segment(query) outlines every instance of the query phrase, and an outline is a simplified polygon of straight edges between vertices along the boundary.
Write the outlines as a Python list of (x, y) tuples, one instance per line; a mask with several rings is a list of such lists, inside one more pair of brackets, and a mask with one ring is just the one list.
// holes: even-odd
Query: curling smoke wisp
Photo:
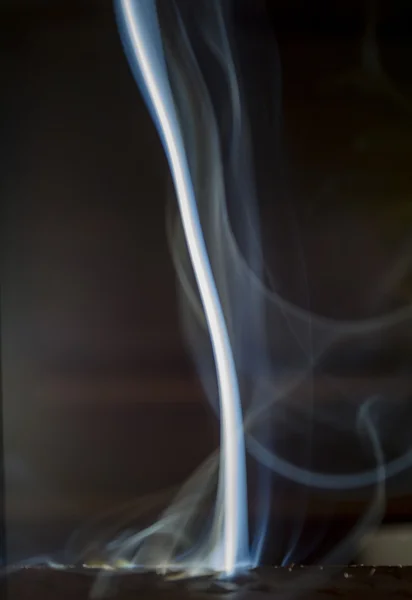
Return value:
[[(385, 481), (412, 466), (412, 449), (409, 438), (410, 412), (407, 387), (373, 380), (355, 387), (330, 374), (316, 380), (323, 364), (341, 365), (343, 355), (355, 361), (387, 333), (390, 341), (412, 324), (411, 306), (359, 321), (339, 321), (312, 313), (307, 270), (297, 227), (292, 236), (298, 261), (296, 271), (304, 283), (300, 305), (287, 301), (263, 257), (259, 195), (266, 193), (260, 166), (265, 151), (258, 144), (250, 109), (258, 107), (266, 136), (270, 137), (274, 160), (280, 155), (281, 107), (281, 70), (278, 50), (273, 40), (268, 68), (267, 47), (263, 51), (256, 41), (251, 46), (233, 26), (233, 2), (222, 0), (115, 0), (115, 7), (120, 34), (130, 67), (161, 138), (169, 165), (175, 192), (169, 207), (167, 232), (179, 284), (182, 327), (207, 398), (220, 419), (220, 449), (210, 456), (178, 491), (158, 498), (159, 516), (146, 528), (136, 529), (131, 521), (139, 521), (139, 512), (134, 504), (117, 513), (99, 521), (101, 534), (91, 530), (73, 538), (68, 555), (86, 561), (97, 552), (111, 568), (146, 568), (166, 571), (179, 570), (190, 576), (210, 571), (228, 576), (259, 565), (270, 525), (270, 537), (277, 542), (280, 562), (305, 561), (313, 549), (301, 543), (310, 490), (325, 490), (330, 494), (356, 489), (370, 497), (369, 506), (352, 531), (323, 560), (344, 563), (362, 536), (380, 521), (385, 507)], [(279, 509), (291, 496), (299, 499), (292, 526), (286, 526)], [(270, 116), (264, 121), (259, 99), (271, 97)], [(265, 78), (258, 78), (256, 66), (266, 64)], [(261, 85), (270, 81), (272, 96)], [(147, 501), (153, 511), (156, 501)]]
[[(410, 230), (388, 259), (379, 234), (387, 228), (377, 220), (391, 215), (397, 191), (403, 200), (402, 215), (411, 215), (410, 188), (405, 192), (397, 178), (410, 184), (410, 160), (399, 160), (398, 138), (412, 131), (411, 104), (385, 72), (379, 57), (375, 0), (366, 2), (370, 12), (357, 67), (327, 79), (342, 57), (322, 57), (322, 43), (305, 44), (285, 39), (277, 47), (275, 17), (267, 18), (257, 0), (114, 0), (115, 15), (137, 102), (140, 91), (165, 151), (172, 183), (167, 207), (166, 233), (177, 280), (180, 326), (204, 395), (220, 428), (220, 444), (181, 486), (143, 496), (96, 518), (75, 531), (62, 551), (6, 565), (0, 575), (47, 563), (50, 568), (97, 572), (94, 594), (104, 594), (111, 575), (137, 570), (160, 572), (168, 577), (234, 578), (263, 564), (344, 564), (356, 558), (364, 536), (381, 523), (390, 491), (411, 493), (412, 450), (411, 433), (412, 415), (411, 392), (412, 305), (410, 300), (411, 244)], [(342, 532), (336, 525), (342, 504), (363, 507)], [(324, 570), (308, 569), (314, 586)], [(302, 583), (294, 571), (290, 593)], [(344, 160), (337, 147), (345, 139)], [(134, 468), (139, 469), (139, 456), (132, 456)], [(357, 232), (359, 245), (353, 245), (352, 232)], [(284, 119), (281, 98), (288, 100)], [(352, 56), (343, 40), (344, 55)], [(321, 124), (323, 110), (330, 120)], [(26, 548), (19, 538), (13, 545)], [(329, 244), (336, 249), (329, 257)], [(411, 135), (404, 147), (409, 151)]]

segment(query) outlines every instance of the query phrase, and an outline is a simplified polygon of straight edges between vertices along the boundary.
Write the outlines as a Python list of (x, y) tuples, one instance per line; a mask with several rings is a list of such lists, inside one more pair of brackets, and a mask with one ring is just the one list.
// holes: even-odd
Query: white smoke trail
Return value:
[[(271, 508), (271, 487), (276, 487), (275, 503), (289, 484), (298, 484), (301, 504), (294, 532), (289, 536), (283, 557), (292, 559), (302, 531), (307, 489), (346, 490), (376, 485), (376, 491), (370, 508), (349, 536), (328, 557), (343, 560), (359, 537), (380, 517), (384, 501), (384, 480), (412, 465), (412, 448), (385, 463), (378, 424), (370, 418), (371, 403), (363, 398), (376, 396), (376, 392), (361, 394), (354, 405), (356, 420), (337, 412), (334, 404), (332, 413), (316, 403), (313, 371), (325, 357), (347, 342), (356, 348), (361, 341), (401, 328), (411, 321), (412, 311), (410, 305), (380, 317), (362, 321), (340, 322), (311, 313), (308, 292), (301, 308), (282, 298), (264, 263), (260, 238), (251, 136), (246, 115), (244, 95), (223, 2), (216, 0), (170, 0), (157, 6), (152, 0), (117, 0), (115, 4), (121, 35), (131, 67), (165, 146), (180, 211), (175, 223), (169, 214), (168, 231), (173, 260), (181, 287), (182, 324), (209, 400), (221, 417), (221, 452), (211, 455), (192, 476), (153, 525), (134, 531), (133, 524), (139, 517), (137, 508), (127, 509), (114, 525), (101, 530), (100, 537), (90, 532), (91, 543), (76, 556), (83, 559), (96, 553), (111, 569), (141, 567), (163, 571), (181, 570), (188, 576), (210, 571), (232, 574), (239, 568), (255, 567), (260, 560)], [(352, 473), (316, 470), (311, 463), (314, 424), (338, 432), (367, 433), (374, 451), (374, 463), (368, 470)], [(246, 439), (246, 447), (261, 474), (257, 488), (258, 514), (252, 542), (249, 547), (246, 483), (243, 434)], [(289, 432), (296, 446), (283, 450), (277, 440)], [(215, 506), (211, 525), (206, 518), (211, 502)], [(96, 593), (106, 581), (104, 575), (97, 581)], [(343, 395), (338, 386), (330, 392), (333, 397)], [(306, 401), (295, 402), (305, 387)], [(281, 517), (276, 517), (276, 526), (281, 530)], [(299, 251), (304, 273), (304, 252)], [(202, 531), (201, 522), (206, 521), (207, 531)], [(278, 76), (278, 65), (272, 74)]]
[[(406, 451), (384, 455), (383, 424), (377, 419), (379, 390), (343, 398), (350, 415), (317, 403), (314, 370), (332, 353), (341, 361), (338, 349), (348, 343), (351, 354), (366, 340), (370, 345), (387, 330), (390, 335), (411, 326), (411, 305), (369, 320), (340, 322), (312, 313), (303, 246), (296, 241), (305, 288), (301, 307), (283, 298), (264, 261), (259, 228), (256, 156), (244, 85), (224, 0), (166, 0), (155, 5), (155, 0), (114, 0), (120, 32), (130, 65), (157, 128), (168, 158), (179, 209), (176, 221), (169, 213), (168, 236), (180, 289), (182, 325), (209, 401), (221, 418), (221, 448), (204, 462), (178, 492), (171, 490), (158, 497), (147, 497), (104, 516), (70, 540), (65, 562), (104, 568), (93, 592), (101, 594), (111, 573), (139, 568), (168, 572), (178, 570), (189, 576), (211, 571), (231, 575), (238, 569), (255, 567), (260, 561), (270, 516), (273, 486), (275, 509), (283, 492), (298, 487), (300, 504), (295, 514), (295, 528), (288, 536), (285, 550), (279, 542), (279, 562), (293, 560), (300, 544), (309, 490), (345, 491), (375, 486), (371, 504), (350, 534), (323, 559), (344, 562), (361, 536), (380, 520), (385, 503), (385, 481), (412, 466), (412, 448), (405, 434)], [(312, 446), (323, 444), (313, 436), (313, 427), (318, 425), (337, 434), (355, 433), (350, 442), (369, 441), (373, 451), (373, 464), (355, 473), (313, 467)], [(256, 489), (258, 518), (249, 529), (246, 486), (245, 447), (260, 475)], [(276, 146), (280, 117), (280, 62), (276, 50), (272, 76), (276, 90), (274, 129), (264, 133)], [(44, 563), (61, 569), (62, 565), (48, 557), (40, 557), (15, 566)], [(282, 536), (282, 516), (275, 515), (270, 537)], [(330, 400), (346, 395), (330, 378)], [(257, 97), (263, 97), (253, 79), (248, 82)], [(393, 397), (389, 394), (390, 412), (394, 414)]]
[[(339, 322), (316, 315), (287, 301), (278, 294), (274, 285), (270, 291), (264, 284), (265, 269), (260, 247), (256, 216), (253, 212), (255, 189), (252, 172), (253, 161), (235, 60), (230, 47), (221, 2), (198, 2), (194, 12), (192, 3), (167, 3), (169, 10), (160, 38), (159, 18), (153, 2), (124, 1), (116, 4), (123, 41), (130, 64), (154, 119), (168, 156), (180, 211), (176, 226), (169, 221), (169, 234), (175, 266), (182, 288), (182, 321), (209, 399), (220, 398), (222, 441), (220, 460), (214, 455), (189, 480), (156, 525), (156, 531), (167, 535), (167, 541), (151, 528), (120, 546), (115, 558), (131, 558), (135, 564), (162, 569), (181, 568), (193, 574), (200, 569), (224, 570), (229, 575), (238, 567), (254, 566), (259, 560), (267, 522), (270, 496), (267, 473), (313, 488), (342, 490), (371, 485), (377, 481), (377, 469), (348, 474), (322, 473), (297, 464), (272, 449), (262, 426), (276, 409), (275, 429), (281, 431), (282, 415), (290, 423), (283, 400), (290, 398), (304, 381), (311, 386), (313, 368), (332, 345), (347, 339), (361, 339), (402, 323), (412, 315), (410, 306), (380, 317), (359, 322)], [(253, 384), (244, 399), (245, 431), (248, 452), (267, 470), (260, 496), (263, 500), (261, 523), (257, 528), (255, 550), (251, 556), (248, 551), (247, 511), (240, 402), (239, 375), (246, 372), (253, 353), (256, 366), (251, 367)], [(191, 540), (202, 502), (213, 493), (219, 463), (219, 478), (214, 521), (204, 542), (179, 558), (180, 532), (185, 531)], [(411, 449), (387, 465), (386, 476), (392, 475), (412, 464)], [(206, 53), (213, 56), (219, 69), (208, 79), (197, 60)], [(211, 367), (207, 337), (202, 336), (203, 328), (211, 335), (213, 356), (217, 371), (217, 379)], [(277, 363), (285, 357), (293, 364), (293, 374), (282, 373)], [(273, 353), (266, 340), (268, 330), (274, 330), (279, 341)], [(302, 437), (305, 463), (309, 460), (310, 436), (306, 431)], [(316, 417), (311, 400), (301, 412), (310, 421)], [(233, 195), (236, 217), (230, 217), (228, 208)], [(223, 87), (223, 99), (216, 90), (211, 92), (210, 85)], [(239, 222), (237, 234), (232, 229), (233, 218)], [(218, 124), (219, 111), (229, 118)]]
[(216, 570), (222, 570), (229, 575), (233, 573), (239, 563), (247, 562), (247, 531), (244, 526), (246, 499), (245, 453), (244, 447), (242, 414), (235, 366), (226, 323), (210, 264), (199, 220), (196, 201), (183, 141), (172, 95), (170, 90), (155, 6), (152, 2), (135, 2), (131, 0), (120, 0), (115, 4), (128, 57), (134, 71), (139, 73), (140, 80), (158, 127), (167, 154), (174, 183), (187, 244), (212, 342), (218, 379), (221, 413), (221, 435), (220, 484), (219, 493), (223, 499), (223, 504), (216, 503), (215, 528), (219, 533), (210, 551), (207, 566)]

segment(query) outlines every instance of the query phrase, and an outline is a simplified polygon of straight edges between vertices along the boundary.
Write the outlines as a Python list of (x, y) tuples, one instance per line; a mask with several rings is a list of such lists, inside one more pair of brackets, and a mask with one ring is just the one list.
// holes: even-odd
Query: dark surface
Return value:
[[(286, 598), (314, 598), (327, 600), (328, 598), (355, 599), (383, 598), (394, 599), (412, 597), (412, 567), (330, 567), (296, 567), (290, 568), (265, 568), (234, 581), (226, 582), (207, 577), (184, 580), (169, 580), (152, 573), (140, 574), (129, 574), (107, 578), (105, 582), (110, 582), (110, 597), (128, 600), (138, 598), (142, 600), (160, 598), (173, 598), (223, 597), (249, 600), (267, 597)], [(81, 599), (87, 598), (96, 580), (94, 574), (89, 572), (59, 572), (48, 569), (30, 568), (11, 575), (8, 582), (8, 600), (34, 599), (51, 600)]]

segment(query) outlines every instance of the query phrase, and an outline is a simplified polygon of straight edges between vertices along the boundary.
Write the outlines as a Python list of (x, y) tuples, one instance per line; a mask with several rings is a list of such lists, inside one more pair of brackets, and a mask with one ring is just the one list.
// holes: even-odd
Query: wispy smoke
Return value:
[[(179, 569), (190, 575), (212, 570), (229, 574), (259, 564), (270, 520), (272, 537), (279, 536), (282, 562), (303, 559), (311, 552), (299, 546), (310, 489), (334, 491), (372, 488), (371, 504), (352, 532), (324, 559), (336, 563), (348, 559), (362, 536), (383, 517), (386, 480), (412, 465), (412, 448), (403, 446), (397, 455), (385, 455), (385, 416), (390, 399), (380, 384), (366, 385), (362, 391), (346, 389), (332, 377), (323, 376), (321, 390), (313, 374), (321, 372), (322, 365), (358, 347), (372, 346), (378, 337), (411, 324), (411, 307), (366, 321), (339, 322), (312, 314), (303, 250), (301, 260), (305, 291), (300, 307), (283, 299), (263, 257), (258, 199), (261, 185), (258, 163), (261, 150), (256, 147), (254, 124), (248, 117), (260, 90), (245, 62), (245, 49), (241, 35), (233, 27), (233, 4), (217, 0), (171, 0), (167, 2), (117, 0), (115, 5), (122, 41), (132, 70), (162, 140), (175, 188), (168, 215), (168, 236), (179, 283), (182, 326), (204, 389), (221, 422), (221, 450), (210, 457), (180, 490), (163, 514), (146, 529), (134, 533), (130, 527), (118, 535), (131, 515), (127, 508), (124, 523), (117, 523), (109, 543), (94, 539), (89, 555), (98, 547), (107, 564), (168, 570)], [(280, 113), (281, 83), (279, 54), (272, 39), (272, 72), (267, 72), (274, 89), (269, 132), (276, 161), (281, 144)], [(301, 501), (285, 543), (281, 517), (272, 514), (279, 500), (297, 485)], [(345, 473), (345, 460), (334, 466), (332, 439), (343, 439), (340, 449), (354, 448), (363, 466), (357, 473)], [(252, 509), (247, 505), (246, 464), (248, 475)], [(404, 398), (398, 394), (399, 407)]]
[[(139, 504), (153, 521), (144, 529), (136, 528), (142, 518), (134, 503), (100, 520), (73, 538), (67, 550), (70, 560), (101, 561), (108, 568), (149, 568), (163, 571), (180, 570), (189, 576), (211, 571), (229, 575), (259, 565), (269, 529), (281, 563), (307, 560), (314, 548), (300, 544), (311, 490), (322, 490), (330, 494), (363, 489), (371, 496), (369, 506), (352, 531), (324, 558), (324, 562), (343, 562), (349, 559), (365, 533), (378, 523), (384, 514), (386, 481), (412, 466), (412, 449), (409, 438), (410, 411), (407, 406), (409, 383), (396, 385), (378, 378), (355, 385), (333, 376), (333, 372), (384, 340), (389, 345), (412, 325), (411, 306), (369, 320), (344, 322), (316, 315), (312, 309), (304, 253), (296, 227), (295, 243), (304, 285), (299, 307), (280, 294), (280, 285), (265, 262), (261, 231), (260, 198), (270, 177), (260, 166), (272, 164), (275, 177), (281, 154), (281, 70), (278, 50), (269, 30), (265, 49), (250, 43), (234, 25), (234, 3), (224, 0), (169, 0), (156, 4), (154, 0), (115, 0), (115, 7), (121, 38), (131, 68), (161, 138), (169, 163), (174, 192), (170, 200), (167, 224), (171, 253), (179, 284), (181, 324), (208, 399), (221, 422), (221, 448), (207, 459), (181, 488)], [(279, 508), (291, 496), (299, 500), (293, 510), (292, 526), (286, 527)], [(263, 156), (256, 131), (261, 126), (273, 152), (272, 161)], [(355, 455), (358, 472), (347, 470)], [(255, 119), (258, 106), (265, 118)], [(406, 268), (403, 262), (391, 279)], [(255, 74), (265, 62), (264, 75)], [(282, 201), (274, 193), (273, 204)]]
[[(190, 165), (176, 105), (170, 87), (155, 8), (152, 4), (122, 2), (117, 4), (120, 24), (123, 29), (126, 50), (131, 63), (139, 72), (141, 83), (161, 135), (169, 162), (175, 189), (186, 242), (212, 344), (219, 391), (221, 423), (221, 445), (218, 496), (210, 537), (193, 562), (217, 570), (221, 564), (225, 572), (232, 573), (238, 564), (248, 563), (247, 547), (248, 543), (245, 455), (241, 407), (235, 360), (232, 350), (229, 325), (225, 313), (225, 304), (220, 297), (219, 283), (213, 272), (213, 264), (208, 255), (207, 242), (202, 231), (201, 218), (196, 195), (196, 172)], [(171, 556), (159, 557), (156, 552), (156, 563), (172, 564)], [(186, 506), (180, 519), (187, 520)], [(186, 32), (182, 27), (180, 33), (183, 41)], [(174, 524), (182, 531), (180, 523)]]
[[(256, 36), (238, 26), (239, 0), (114, 0), (115, 12), (127, 60), (162, 141), (169, 164), (173, 188), (170, 195), (167, 216), (167, 233), (178, 284), (181, 326), (206, 396), (220, 423), (220, 446), (181, 487), (135, 500), (100, 516), (73, 534), (64, 550), (50, 557), (42, 555), (2, 568), (0, 574), (46, 563), (53, 568), (66, 568), (68, 564), (100, 569), (93, 592), (98, 595), (105, 591), (111, 573), (140, 569), (190, 577), (209, 573), (229, 577), (261, 565), (267, 544), (280, 565), (309, 562), (322, 551), (321, 564), (342, 564), (355, 556), (365, 535), (383, 520), (389, 483), (402, 493), (406, 478), (399, 476), (412, 468), (411, 422), (411, 364), (407, 354), (412, 337), (412, 304), (385, 313), (390, 295), (411, 271), (411, 239), (409, 235), (398, 259), (365, 294), (365, 302), (375, 317), (356, 321), (340, 321), (315, 314), (305, 252), (291, 197), (281, 192), (285, 156), (282, 150), (282, 73), (279, 49), (267, 22), (259, 22)], [(377, 95), (410, 120), (411, 104), (395, 87), (383, 69), (378, 49), (376, 2), (370, 0), (368, 21), (360, 52), (360, 66), (326, 84), (340, 95), (346, 89), (362, 91), (362, 98)], [(331, 546), (323, 543), (333, 516), (325, 513), (308, 541), (305, 532), (312, 499), (322, 497), (331, 500), (357, 497), (368, 504), (350, 531)], [(278, 222), (265, 227), (261, 208), (266, 202), (280, 208), (274, 214), (289, 214), (291, 226), (278, 248), (277, 264), (285, 263), (290, 247), (296, 259), (293, 278), (299, 281), (298, 302), (290, 301), (264, 250), (264, 229), (275, 235), (283, 228)], [(12, 460), (6, 466), (8, 479), (28, 487), (40, 486), (44, 494), (55, 495), (27, 466)], [(381, 350), (395, 355), (389, 375), (348, 377), (362, 365), (375, 362)], [(351, 194), (352, 174), (325, 174), (320, 193), (334, 200), (334, 187)], [(9, 557), (31, 551), (35, 542), (15, 534), (8, 539)], [(289, 590), (293, 595), (303, 579), (317, 586), (323, 576), (320, 570), (294, 578)], [(378, 143), (381, 149), (389, 137), (370, 131), (356, 143)]]
[[(169, 210), (168, 231), (173, 260), (180, 285), (182, 325), (206, 393), (221, 422), (221, 449), (194, 474), (157, 522), (146, 530), (121, 540), (112, 558), (140, 566), (167, 569), (179, 568), (192, 575), (205, 570), (222, 571), (229, 575), (238, 569), (254, 567), (259, 562), (273, 505), (293, 485), (300, 486), (301, 499), (295, 525), (286, 544), (283, 560), (295, 560), (305, 516), (308, 489), (344, 490), (374, 486), (370, 508), (347, 538), (327, 558), (332, 561), (348, 559), (356, 541), (382, 517), (385, 493), (382, 482), (412, 465), (412, 448), (389, 460), (383, 455), (381, 409), (386, 399), (379, 389), (365, 390), (355, 398), (337, 385), (334, 379), (325, 377), (326, 398), (334, 398), (331, 407), (317, 401), (313, 373), (331, 355), (337, 355), (343, 349), (374, 342), (375, 337), (411, 322), (410, 308), (363, 322), (338, 322), (311, 314), (308, 285), (301, 309), (282, 298), (264, 261), (260, 234), (258, 169), (259, 149), (254, 148), (254, 127), (248, 116), (253, 100), (251, 93), (260, 94), (245, 64), (241, 37), (233, 27), (233, 7), (230, 2), (173, 0), (163, 3), (117, 0), (116, 7), (121, 34), (129, 62), (163, 142), (169, 162), (178, 208), (177, 219)], [(359, 440), (370, 459), (358, 473), (344, 473), (344, 465), (333, 472), (314, 467), (322, 437), (321, 428), (344, 438), (359, 449)], [(271, 44), (274, 91), (270, 132), (275, 156), (280, 145), (280, 63), (274, 40)], [(254, 473), (253, 504), (257, 518), (252, 519), (247, 505), (245, 445), (253, 461), (247, 461)], [(282, 535), (280, 518), (276, 519), (271, 536)], [(205, 531), (198, 524), (211, 509), (212, 513)], [(291, 448), (285, 447), (285, 439), (293, 440)]]

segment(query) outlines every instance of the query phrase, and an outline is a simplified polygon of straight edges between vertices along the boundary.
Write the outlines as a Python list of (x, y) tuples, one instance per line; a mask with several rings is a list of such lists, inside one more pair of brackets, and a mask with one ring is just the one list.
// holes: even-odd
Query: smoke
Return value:
[[(285, 299), (264, 260), (258, 199), (267, 180), (259, 165), (268, 163), (256, 143), (259, 124), (249, 120), (251, 111), (267, 94), (267, 76), (273, 91), (273, 103), (264, 122), (273, 152), (273, 169), (277, 172), (281, 143), (281, 75), (279, 54), (272, 38), (270, 63), (258, 43), (248, 43), (234, 27), (233, 4), (216, 0), (176, 1), (162, 3), (116, 0), (116, 13), (127, 58), (162, 140), (169, 163), (175, 193), (168, 211), (168, 236), (179, 285), (181, 323), (206, 395), (221, 422), (221, 449), (202, 464), (155, 523), (141, 531), (120, 536), (106, 548), (105, 557), (110, 564), (169, 570), (179, 569), (189, 576), (211, 571), (228, 575), (259, 565), (270, 521), (271, 537), (279, 539), (280, 562), (304, 559), (313, 549), (300, 546), (310, 490), (321, 489), (329, 493), (368, 488), (372, 497), (368, 509), (348, 536), (323, 559), (327, 562), (347, 561), (365, 533), (382, 519), (385, 503), (385, 480), (412, 466), (412, 450), (402, 432), (395, 452), (387, 418), (404, 408), (405, 390), (401, 385), (396, 397), (387, 394), (381, 381), (346, 390), (341, 379), (323, 374), (320, 387), (314, 374), (322, 373), (322, 368), (352, 354), (355, 362), (361, 348), (373, 348), (382, 337), (391, 341), (411, 319), (410, 307), (362, 321), (341, 322), (315, 315), (311, 309), (309, 281), (296, 222), (294, 244), (301, 261), (299, 267), (304, 286), (299, 307)], [(286, 531), (280, 517), (273, 514), (281, 500), (298, 489), (299, 501), (292, 528)], [(358, 472), (347, 472), (347, 456), (357, 455)], [(260, 77), (252, 73), (264, 62), (273, 68)], [(249, 507), (247, 489), (252, 490)]]
[[(104, 531), (107, 543), (95, 538), (88, 555), (98, 546), (105, 564), (156, 569), (166, 572), (177, 569), (188, 575), (219, 571), (228, 576), (259, 564), (270, 524), (272, 538), (278, 538), (283, 563), (305, 557), (313, 549), (300, 547), (310, 489), (332, 492), (370, 488), (371, 504), (352, 531), (323, 560), (336, 563), (349, 559), (360, 539), (383, 517), (385, 502), (385, 480), (412, 466), (412, 450), (405, 435), (394, 452), (391, 435), (387, 435), (388, 417), (398, 410), (388, 404), (398, 401), (399, 410), (404, 408), (404, 388), (400, 388), (397, 398), (386, 395), (382, 382), (365, 384), (363, 389), (345, 389), (341, 379), (323, 375), (320, 389), (314, 374), (322, 373), (322, 366), (369, 347), (386, 334), (389, 340), (412, 319), (410, 307), (362, 321), (340, 322), (314, 314), (310, 306), (310, 289), (297, 223), (294, 241), (300, 260), (300, 270), (304, 284), (300, 306), (291, 303), (279, 294), (279, 287), (264, 260), (258, 199), (266, 176), (258, 169), (263, 159), (250, 113), (259, 98), (266, 98), (260, 77), (254, 77), (250, 65), (253, 60), (265, 59), (258, 45), (247, 47), (241, 33), (233, 28), (234, 13), (232, 3), (213, 0), (193, 2), (181, 0), (162, 3), (117, 0), (115, 5), (122, 41), (132, 70), (162, 140), (169, 163), (175, 193), (168, 211), (168, 236), (179, 285), (181, 323), (206, 395), (221, 422), (221, 449), (200, 466), (156, 521), (145, 529), (134, 532), (127, 510), (125, 522), (117, 522), (115, 531)], [(272, 139), (274, 170), (281, 145), (281, 76), (279, 55), (273, 39), (269, 76), (274, 93), (266, 135)], [(282, 499), (298, 488), (299, 501), (292, 528), (285, 532), (281, 517), (273, 514)], [(346, 454), (358, 456), (359, 472), (347, 472)], [(252, 490), (250, 506), (246, 489)]]
[[(365, 534), (379, 523), (385, 511), (386, 481), (412, 467), (408, 374), (396, 373), (395, 379), (366, 378), (355, 381), (335, 375), (362, 361), (371, 349), (384, 345), (391, 350), (406, 337), (412, 322), (411, 305), (359, 321), (339, 321), (316, 314), (312, 308), (309, 276), (297, 221), (290, 207), (291, 244), (298, 259), (295, 276), (302, 281), (299, 304), (290, 302), (264, 259), (261, 207), (270, 180), (281, 176), (282, 121), (281, 116), (281, 63), (276, 43), (269, 29), (259, 30), (266, 43), (248, 39), (235, 26), (234, 4), (227, 0), (169, 0), (156, 4), (154, 0), (115, 0), (115, 11), (127, 59), (162, 141), (169, 163), (174, 190), (167, 216), (167, 234), (178, 281), (182, 329), (209, 402), (220, 421), (221, 447), (203, 463), (179, 491), (173, 490), (102, 517), (72, 538), (67, 549), (67, 560), (105, 566), (107, 570), (137, 568), (182, 572), (186, 577), (212, 572), (228, 576), (259, 565), (269, 537), (281, 564), (308, 560), (323, 537), (328, 521), (312, 538), (311, 546), (302, 542), (306, 515), (313, 491), (336, 497), (349, 492), (369, 496), (369, 506), (351, 531), (321, 561), (338, 564), (349, 560)], [(382, 295), (406, 268), (404, 261), (382, 286)], [(291, 497), (295, 500), (288, 524), (281, 514)], [(275, 193), (270, 201), (280, 206), (289, 199)], [(96, 594), (106, 583), (105, 572), (97, 580)]]

